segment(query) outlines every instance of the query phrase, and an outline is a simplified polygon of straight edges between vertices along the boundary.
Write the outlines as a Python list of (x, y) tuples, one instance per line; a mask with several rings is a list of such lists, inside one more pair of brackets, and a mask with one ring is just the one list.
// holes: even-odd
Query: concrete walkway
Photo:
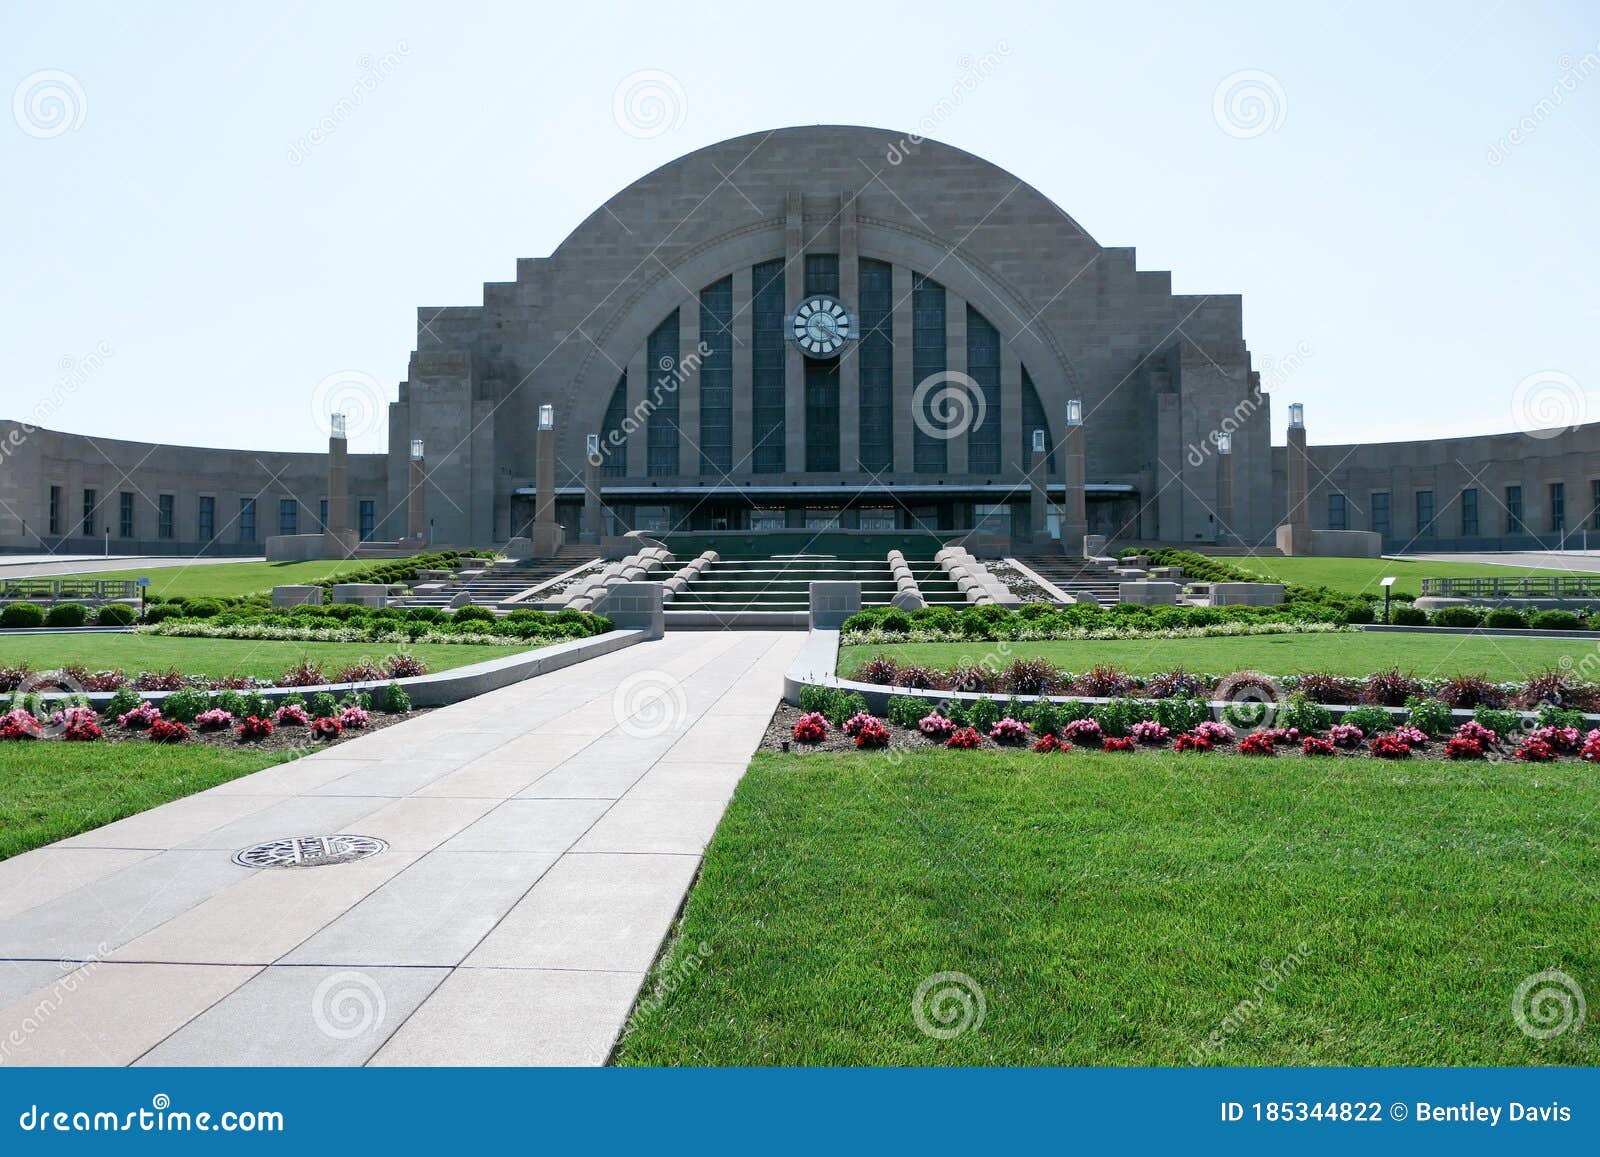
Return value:
[[(290, 1065), (591, 1065), (603, 1063), (697, 871), (703, 851), (768, 722), (803, 634), (678, 633), (471, 700), (0, 863), (0, 1064)], [(276, 837), (343, 833), (380, 837), (389, 849), (353, 863), (294, 869), (242, 868), (230, 859), (237, 850)]]

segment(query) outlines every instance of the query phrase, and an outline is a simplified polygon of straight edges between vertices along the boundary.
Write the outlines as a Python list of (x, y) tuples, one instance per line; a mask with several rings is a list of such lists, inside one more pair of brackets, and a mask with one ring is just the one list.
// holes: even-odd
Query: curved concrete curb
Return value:
[[(836, 689), (861, 694), (867, 702), (869, 711), (880, 716), (886, 714), (890, 698), (910, 697), (926, 700), (930, 711), (938, 704), (956, 702), (974, 703), (982, 699), (1001, 700), (1015, 699), (1025, 704), (1047, 699), (1054, 703), (1080, 702), (1098, 705), (1116, 701), (1113, 697), (1012, 695), (1004, 692), (962, 692), (891, 687), (846, 679), (836, 675), (840, 631), (813, 629), (784, 679), (784, 701), (798, 708), (800, 691), (809, 686)], [(1336, 722), (1347, 712), (1366, 705), (1345, 705), (1323, 704)], [(1230, 701), (1206, 701), (1216, 717), (1227, 707), (1240, 705)], [(1452, 708), (1452, 717), (1459, 723), (1472, 720), (1473, 711)], [(1383, 708), (1399, 723), (1407, 717), (1406, 708)], [(1600, 723), (1600, 714), (1586, 714), (1584, 719), (1591, 724)], [(1150, 698), (1137, 695), (1120, 698)]]
[[(414, 707), (429, 707), (449, 705), (530, 678), (556, 671), (646, 641), (647, 632), (635, 630), (614, 630), (601, 635), (569, 641), (432, 674), (399, 679), (357, 683), (334, 683), (305, 687), (280, 686), (242, 690), (241, 694), (257, 693), (274, 703), (295, 692), (305, 696), (325, 692), (341, 697), (350, 690), (376, 694), (394, 682), (405, 689)], [(105, 708), (115, 692), (88, 692), (82, 697), (97, 710)], [(151, 691), (139, 694), (157, 707), (173, 692)]]

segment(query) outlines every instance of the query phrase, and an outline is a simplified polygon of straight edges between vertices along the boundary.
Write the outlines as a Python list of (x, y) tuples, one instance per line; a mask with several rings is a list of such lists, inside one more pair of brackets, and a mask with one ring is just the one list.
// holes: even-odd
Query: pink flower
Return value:
[(1158, 722), (1151, 720), (1142, 720), (1133, 724), (1129, 729), (1129, 735), (1140, 743), (1151, 744), (1159, 744), (1165, 742), (1170, 734), (1170, 730)]

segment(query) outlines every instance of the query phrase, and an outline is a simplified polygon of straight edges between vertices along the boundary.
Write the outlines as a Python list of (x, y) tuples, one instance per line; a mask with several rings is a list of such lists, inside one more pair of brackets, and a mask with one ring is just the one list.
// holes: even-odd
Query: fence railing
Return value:
[(1600, 574), (1586, 576), (1565, 576), (1510, 578), (1423, 578), (1422, 595), (1485, 599), (1524, 598), (1600, 598)]
[(68, 578), (23, 578), (0, 580), (0, 601), (103, 601), (135, 598), (139, 594), (135, 579), (116, 580), (112, 579), (95, 580)]

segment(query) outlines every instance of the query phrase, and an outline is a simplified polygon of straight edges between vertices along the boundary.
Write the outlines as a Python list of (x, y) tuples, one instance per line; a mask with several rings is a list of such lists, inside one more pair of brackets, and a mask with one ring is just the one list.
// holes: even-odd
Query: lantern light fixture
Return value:
[(1066, 418), (1068, 426), (1081, 426), (1083, 422), (1083, 411), (1081, 399), (1071, 399), (1067, 401)]
[(543, 404), (539, 406), (538, 415), (538, 428), (542, 430), (547, 429), (553, 429), (554, 425), (554, 409), (552, 404)]
[(1288, 408), (1289, 418), (1289, 429), (1304, 429), (1304, 407), (1303, 403), (1296, 402), (1290, 404)]
[(421, 461), (424, 457), (424, 439), (417, 438), (410, 441), (410, 456), (412, 460)]
[(340, 412), (332, 412), (330, 416), (330, 428), (331, 436), (338, 438), (345, 438), (347, 428), (346, 415)]
[(1231, 454), (1232, 446), (1232, 438), (1231, 433), (1225, 432), (1220, 432), (1216, 438), (1216, 446), (1217, 450), (1220, 455), (1227, 455)]

